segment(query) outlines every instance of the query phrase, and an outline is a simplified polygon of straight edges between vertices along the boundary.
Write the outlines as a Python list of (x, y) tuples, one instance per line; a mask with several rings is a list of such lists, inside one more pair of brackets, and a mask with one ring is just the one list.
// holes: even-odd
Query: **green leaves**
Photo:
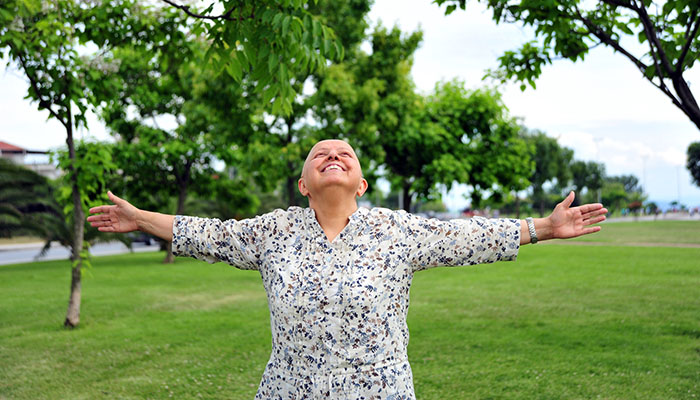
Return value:
[[(497, 23), (520, 23), (534, 28), (535, 38), (513, 51), (506, 51), (499, 59), (500, 67), (498, 71), (491, 71), (486, 75), (502, 82), (510, 81), (521, 82), (520, 89), (524, 90), (528, 84), (535, 89), (535, 81), (541, 74), (542, 66), (550, 63), (555, 59), (583, 60), (590, 49), (599, 45), (605, 45), (634, 63), (644, 77), (671, 99), (700, 129), (700, 109), (682, 73), (689, 70), (700, 57), (700, 2), (687, 0), (656, 2), (649, 0), (642, 0), (643, 7), (639, 2), (567, 0), (563, 1), (503, 0), (484, 0), (485, 5), (493, 11), (493, 20)], [(458, 4), (463, 9), (466, 0), (434, 0), (439, 5), (448, 3), (446, 14), (452, 13)], [(628, 45), (627, 37), (634, 37), (642, 46)], [(651, 67), (658, 64), (658, 70)]]
[(255, 90), (262, 94), (267, 101), (268, 110), (274, 115), (289, 115), (292, 111), (292, 101), (298, 93), (293, 84), (293, 77), (313, 73), (324, 66), (327, 60), (339, 60), (343, 57), (342, 45), (332, 29), (321, 22), (320, 17), (309, 12), (308, 1), (299, 0), (285, 1), (280, 4), (273, 1), (251, 1), (237, 4), (238, 20), (234, 22), (219, 20), (205, 24), (200, 22), (203, 30), (207, 31), (212, 44), (212, 59), (216, 67), (227, 72), (230, 76), (239, 81), (248, 76), (256, 82)]

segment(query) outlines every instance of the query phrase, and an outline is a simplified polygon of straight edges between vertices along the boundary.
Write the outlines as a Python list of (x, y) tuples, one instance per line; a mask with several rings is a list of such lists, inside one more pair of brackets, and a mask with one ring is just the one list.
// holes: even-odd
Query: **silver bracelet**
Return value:
[(533, 219), (532, 217), (527, 217), (526, 220), (527, 223), (530, 236), (530, 243), (535, 245), (538, 241)]

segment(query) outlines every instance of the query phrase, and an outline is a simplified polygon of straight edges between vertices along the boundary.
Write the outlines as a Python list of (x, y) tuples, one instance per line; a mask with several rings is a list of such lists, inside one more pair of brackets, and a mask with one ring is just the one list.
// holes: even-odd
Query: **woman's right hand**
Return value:
[(125, 200), (120, 198), (108, 191), (109, 200), (115, 205), (105, 205), (91, 208), (89, 211), (90, 214), (97, 214), (88, 216), (87, 221), (90, 222), (92, 227), (97, 227), (99, 231), (106, 232), (125, 233), (140, 230), (137, 222), (140, 215), (140, 210), (135, 207)]

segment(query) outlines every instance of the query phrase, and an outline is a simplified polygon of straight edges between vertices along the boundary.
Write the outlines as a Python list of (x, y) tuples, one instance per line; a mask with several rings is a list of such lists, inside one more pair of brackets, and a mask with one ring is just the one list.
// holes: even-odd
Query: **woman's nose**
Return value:
[(336, 151), (330, 151), (327, 159), (331, 160), (335, 160), (339, 159), (338, 154)]

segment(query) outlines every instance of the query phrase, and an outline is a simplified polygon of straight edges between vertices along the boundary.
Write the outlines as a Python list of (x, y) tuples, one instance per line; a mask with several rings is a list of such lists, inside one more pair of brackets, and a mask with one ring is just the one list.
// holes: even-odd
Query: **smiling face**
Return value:
[(305, 161), (301, 177), (299, 181), (299, 189), (302, 195), (312, 198), (327, 188), (345, 189), (354, 199), (354, 195), (361, 196), (367, 188), (367, 183), (362, 177), (362, 170), (358, 159), (352, 147), (346, 142), (339, 140), (325, 140), (317, 143), (311, 150)]

